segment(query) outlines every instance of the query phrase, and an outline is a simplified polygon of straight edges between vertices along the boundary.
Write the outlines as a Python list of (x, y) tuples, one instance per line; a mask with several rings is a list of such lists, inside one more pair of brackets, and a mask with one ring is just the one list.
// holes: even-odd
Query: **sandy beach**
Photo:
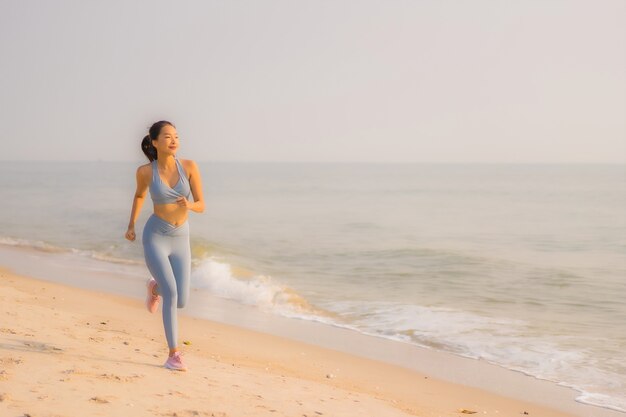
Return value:
[(138, 300), (100, 292), (80, 289), (14, 274), (3, 268), (0, 279), (0, 416), (309, 416), (457, 416), (470, 414), (498, 416), (564, 416), (569, 414), (462, 385), (450, 383), (397, 366), (237, 327), (180, 315), (180, 331), (184, 356), (189, 368), (188, 372), (171, 371), (162, 367), (166, 354), (160, 315), (150, 315)]
[[(1, 33), (3, 133), (0, 170), (0, 417), (185, 416), (385, 417), (390, 416), (451, 417), (626, 417), (626, 93), (626, 1), (463, 1), (188, 1), (179, 3), (138, 0), (132, 2), (44, 1), (4, 1)], [(156, 311), (144, 304), (152, 277), (164, 299)], [(186, 372), (175, 371), (177, 359), (168, 360), (169, 346), (180, 348)]]

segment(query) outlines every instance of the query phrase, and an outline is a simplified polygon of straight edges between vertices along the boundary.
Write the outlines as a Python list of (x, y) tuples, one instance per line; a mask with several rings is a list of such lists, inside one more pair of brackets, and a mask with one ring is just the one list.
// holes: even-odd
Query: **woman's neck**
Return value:
[(175, 163), (175, 159), (173, 155), (168, 155), (157, 159), (157, 163), (158, 167), (162, 170), (167, 170), (170, 168), (174, 167)]

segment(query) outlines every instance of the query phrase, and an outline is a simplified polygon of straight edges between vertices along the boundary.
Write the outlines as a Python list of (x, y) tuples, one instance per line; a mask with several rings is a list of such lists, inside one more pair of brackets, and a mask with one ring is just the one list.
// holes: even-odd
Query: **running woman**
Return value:
[(154, 211), (147, 221), (143, 229), (142, 240), (146, 265), (153, 278), (148, 279), (146, 305), (151, 314), (157, 310), (160, 295), (163, 301), (162, 315), (165, 334), (169, 350), (169, 356), (164, 366), (169, 369), (184, 371), (188, 369), (183, 362), (178, 346), (177, 308), (183, 308), (188, 300), (190, 281), (191, 259), (188, 217), (189, 210), (201, 213), (205, 207), (203, 198), (201, 176), (196, 163), (192, 160), (177, 159), (176, 155), (179, 145), (179, 138), (175, 126), (167, 121), (158, 121), (149, 128), (149, 133), (142, 139), (141, 148), (150, 162), (139, 167), (136, 172), (137, 187), (133, 201), (128, 229), (125, 235), (126, 239), (134, 241), (136, 237), (134, 227), (148, 190), (153, 202)]

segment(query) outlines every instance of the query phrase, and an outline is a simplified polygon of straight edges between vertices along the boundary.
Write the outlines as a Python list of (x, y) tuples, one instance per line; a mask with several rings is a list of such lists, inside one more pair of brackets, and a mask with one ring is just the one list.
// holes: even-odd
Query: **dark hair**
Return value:
[(144, 137), (141, 143), (141, 148), (144, 153), (149, 160), (151, 162), (158, 159), (157, 149), (152, 145), (152, 140), (156, 140), (163, 126), (169, 125), (175, 127), (172, 123), (168, 121), (163, 120), (154, 123), (149, 129), (149, 134)]

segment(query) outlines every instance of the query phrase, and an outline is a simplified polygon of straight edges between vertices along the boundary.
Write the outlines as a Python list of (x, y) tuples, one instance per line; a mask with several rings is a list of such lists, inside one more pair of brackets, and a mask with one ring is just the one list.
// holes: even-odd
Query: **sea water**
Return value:
[[(474, 164), (257, 163), (199, 162), (206, 204), (203, 214), (189, 213), (193, 259), (192, 286), (212, 294), (278, 314), (347, 328), (355, 331), (487, 361), (579, 390), (579, 401), (626, 412), (626, 165)], [(148, 196), (136, 227), (137, 242), (124, 240), (135, 186), (135, 170), (139, 162), (3, 162), (0, 166), (1, 219), (0, 244), (30, 246), (62, 254), (68, 251), (110, 262), (112, 271), (120, 264), (144, 265), (140, 236), (152, 205)]]

